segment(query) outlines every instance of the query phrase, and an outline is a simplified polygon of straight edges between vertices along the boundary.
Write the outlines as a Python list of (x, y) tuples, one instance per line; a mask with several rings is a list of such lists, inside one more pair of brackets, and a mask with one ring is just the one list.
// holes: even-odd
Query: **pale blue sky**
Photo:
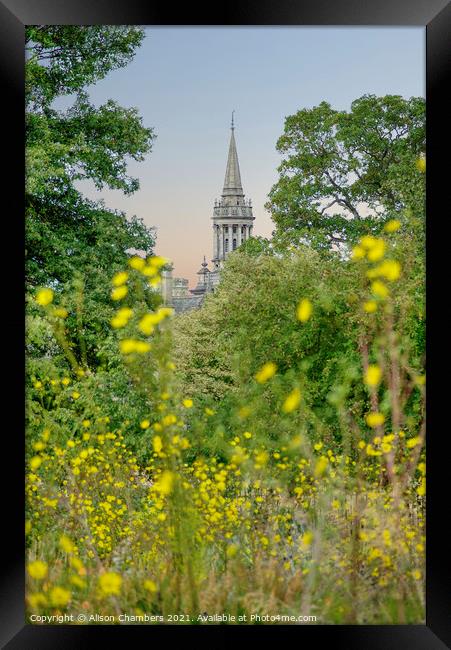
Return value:
[(189, 278), (192, 287), (204, 253), (210, 260), (212, 252), (212, 205), (221, 193), (227, 157), (231, 111), (235, 108), (236, 138), (244, 190), (254, 207), (254, 233), (269, 236), (273, 228), (270, 216), (264, 209), (267, 194), (275, 181), (280, 158), (275, 149), (276, 141), (283, 131), (285, 117), (304, 107), (312, 107), (325, 100), (338, 109), (347, 109), (352, 101), (363, 94), (421, 96), (425, 93), (425, 28), (245, 27), (149, 27), (142, 46), (129, 66), (112, 72), (103, 80), (89, 88), (91, 100), (97, 105), (112, 97), (124, 106), (138, 106), (145, 125), (153, 127), (157, 136), (153, 149), (143, 163), (130, 163), (130, 173), (140, 178), (141, 190), (127, 198), (118, 191), (95, 192), (86, 184), (81, 185), (90, 197), (104, 198), (107, 205), (141, 217), (148, 225), (157, 227), (157, 252), (171, 259), (175, 265), (174, 275)]

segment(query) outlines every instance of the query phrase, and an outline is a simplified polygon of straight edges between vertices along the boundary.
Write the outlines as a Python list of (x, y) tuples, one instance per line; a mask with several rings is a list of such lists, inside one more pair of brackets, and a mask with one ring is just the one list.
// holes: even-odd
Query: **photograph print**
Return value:
[(239, 26), (29, 25), (25, 27), (26, 163), (26, 622), (33, 625), (425, 625), (425, 27)]

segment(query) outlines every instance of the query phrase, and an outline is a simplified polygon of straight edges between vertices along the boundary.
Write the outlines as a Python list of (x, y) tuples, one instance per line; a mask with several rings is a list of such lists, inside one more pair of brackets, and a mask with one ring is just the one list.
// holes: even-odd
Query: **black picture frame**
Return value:
[[(444, 363), (448, 374), (451, 364), (445, 359), (449, 345), (434, 345), (434, 341), (447, 341), (446, 312), (439, 298), (436, 311), (432, 301), (435, 285), (446, 276), (445, 262), (449, 256), (449, 239), (443, 236), (443, 227), (450, 219), (446, 201), (449, 182), (449, 162), (441, 160), (440, 153), (447, 151), (449, 107), (444, 98), (448, 71), (450, 66), (451, 6), (446, 0), (314, 0), (293, 2), (289, 0), (225, 3), (217, 8), (186, 4), (174, 14), (168, 4), (145, 4), (137, 0), (0, 0), (0, 59), (3, 117), (3, 159), (7, 162), (3, 174), (3, 253), (8, 255), (4, 285), (7, 289), (2, 320), (6, 327), (3, 350), (5, 386), (3, 392), (3, 411), (9, 413), (10, 421), (3, 418), (2, 491), (3, 521), (0, 596), (0, 644), (10, 650), (32, 650), (44, 648), (85, 648), (111, 638), (117, 642), (136, 643), (137, 634), (154, 643), (172, 641), (176, 633), (188, 647), (214, 637), (214, 648), (231, 642), (238, 634), (254, 644), (261, 628), (253, 626), (32, 626), (24, 623), (24, 412), (24, 272), (23, 268), (24, 246), (24, 26), (28, 24), (129, 24), (152, 25), (307, 25), (424, 26), (426, 31), (427, 144), (427, 237), (428, 345), (428, 404), (429, 434), (428, 441), (427, 573), (426, 625), (366, 626), (264, 626), (265, 640), (286, 643), (285, 634), (294, 635), (297, 643), (327, 643), (348, 650), (405, 649), (437, 650), (451, 646), (450, 543), (445, 533), (448, 513), (447, 484), (449, 456), (443, 449), (449, 438), (445, 419), (442, 427), (439, 419), (441, 411), (446, 413), (448, 385), (440, 380), (439, 369)], [(10, 145), (6, 145), (6, 134), (11, 136)]]

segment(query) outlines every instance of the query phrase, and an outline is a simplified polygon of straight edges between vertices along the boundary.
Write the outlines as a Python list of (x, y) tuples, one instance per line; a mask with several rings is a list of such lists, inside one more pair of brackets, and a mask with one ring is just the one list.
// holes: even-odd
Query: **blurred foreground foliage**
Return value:
[[(154, 131), (143, 126), (136, 109), (124, 109), (111, 100), (99, 108), (90, 104), (85, 87), (130, 61), (144, 34), (140, 28), (119, 26), (27, 26), (27, 433), (26, 474), (27, 612), (38, 617), (85, 613), (85, 623), (112, 622), (95, 616), (115, 616), (115, 622), (152, 622), (199, 623), (200, 613), (243, 616), (270, 614), (272, 623), (304, 623), (313, 615), (319, 623), (396, 624), (424, 622), (425, 473), (424, 274), (424, 106), (421, 100), (370, 96), (356, 100), (347, 114), (324, 104), (289, 117), (277, 148), (286, 156), (268, 204), (277, 227), (273, 239), (253, 238), (228, 257), (218, 289), (199, 310), (176, 316), (160, 302), (159, 287), (166, 260), (153, 254), (154, 234), (140, 221), (86, 199), (76, 187), (80, 179), (129, 193), (138, 189), (138, 180), (127, 176), (127, 158), (139, 160), (150, 151)], [(56, 110), (54, 101), (63, 96), (74, 101), (67, 110)], [(360, 215), (362, 201), (375, 212)], [(326, 215), (324, 201), (335, 201)]]
[(198, 623), (201, 612), (247, 616), (270, 613), (272, 623), (307, 622), (309, 615), (324, 623), (418, 623), (424, 620), (424, 500), (425, 496), (424, 311), (421, 228), (416, 235), (399, 220), (389, 220), (383, 237), (363, 236), (348, 260), (303, 248), (285, 254), (236, 252), (230, 255), (219, 290), (197, 311), (174, 317), (170, 307), (150, 307), (139, 297), (158, 286), (165, 259), (133, 257), (112, 279), (111, 300), (119, 305), (111, 320), (110, 366), (96, 367), (81, 363), (69, 352), (67, 370), (57, 361), (65, 348), (64, 328), (71, 304), (47, 288), (36, 292), (35, 303), (41, 312), (40, 331), (34, 338), (46, 337), (46, 365), (30, 378), (27, 471), (28, 606), (31, 613), (43, 615), (83, 611), (93, 624), (98, 610), (125, 623), (124, 614), (134, 617), (130, 622), (146, 622), (144, 614), (158, 617), (184, 611), (181, 623)]

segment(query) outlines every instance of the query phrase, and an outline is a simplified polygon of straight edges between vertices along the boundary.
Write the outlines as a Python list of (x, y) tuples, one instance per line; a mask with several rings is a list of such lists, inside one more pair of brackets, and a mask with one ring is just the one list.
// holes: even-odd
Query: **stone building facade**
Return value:
[(214, 290), (219, 283), (221, 270), (227, 256), (252, 236), (254, 219), (251, 200), (246, 200), (242, 184), (234, 131), (234, 122), (232, 113), (231, 133), (226, 170), (223, 189), (220, 200), (215, 200), (213, 209), (212, 224), (213, 245), (212, 266), (210, 271), (204, 255), (204, 260), (198, 273), (199, 279), (197, 286), (188, 292), (188, 281), (182, 278), (172, 278), (172, 267), (168, 267), (163, 273), (162, 284), (162, 292), (165, 303), (173, 306), (176, 312), (183, 312), (200, 306), (208, 293)]

